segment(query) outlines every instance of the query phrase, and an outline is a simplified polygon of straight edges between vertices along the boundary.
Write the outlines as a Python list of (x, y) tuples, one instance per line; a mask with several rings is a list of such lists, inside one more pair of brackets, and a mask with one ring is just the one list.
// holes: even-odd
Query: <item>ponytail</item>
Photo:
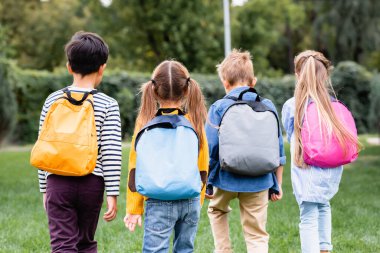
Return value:
[(303, 158), (303, 151), (301, 131), (303, 122), (304, 113), (308, 104), (309, 100), (309, 85), (316, 84), (315, 63), (311, 56), (309, 57), (304, 64), (302, 70), (299, 74), (298, 79), (294, 93), (295, 101), (294, 131), (295, 138), (294, 149), (294, 158), (296, 166), (301, 167), (306, 167)]
[(154, 81), (149, 81), (141, 86), (140, 91), (141, 94), (142, 92), (141, 102), (138, 115), (136, 120), (135, 129), (135, 134), (146, 124), (154, 117), (157, 110), (157, 103), (154, 92)]
[(190, 120), (193, 125), (198, 136), (201, 148), (204, 140), (204, 125), (207, 118), (207, 110), (205, 105), (205, 101), (199, 85), (194, 79), (187, 79), (188, 87), (188, 94), (185, 106), (186, 109), (189, 114)]

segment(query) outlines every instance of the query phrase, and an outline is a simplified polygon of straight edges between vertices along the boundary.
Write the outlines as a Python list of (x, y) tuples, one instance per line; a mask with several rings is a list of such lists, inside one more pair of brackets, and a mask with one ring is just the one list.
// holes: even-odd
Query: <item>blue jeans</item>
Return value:
[(194, 251), (194, 242), (197, 230), (198, 223), (200, 216), (200, 197), (190, 199), (171, 201), (167, 201), (152, 199), (148, 199), (146, 202), (145, 212), (143, 248), (143, 253), (149, 253), (153, 252), (158, 253), (169, 252), (170, 239), (172, 232), (174, 229), (173, 253), (185, 253)]
[(302, 202), (299, 207), (300, 207), (300, 224), (299, 224), (301, 244), (302, 253), (318, 253), (322, 250), (327, 251), (331, 251), (333, 247), (331, 243), (331, 210), (330, 203), (324, 204), (320, 203), (308, 202)]

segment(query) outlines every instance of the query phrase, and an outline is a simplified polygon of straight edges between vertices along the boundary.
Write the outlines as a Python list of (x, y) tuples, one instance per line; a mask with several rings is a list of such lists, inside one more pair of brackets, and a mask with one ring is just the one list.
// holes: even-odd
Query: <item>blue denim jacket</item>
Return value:
[[(235, 102), (231, 99), (228, 99), (224, 97), (224, 98), (217, 101), (209, 108), (208, 118), (209, 122), (206, 125), (206, 133), (208, 142), (210, 158), (209, 167), (209, 173), (208, 184), (227, 191), (236, 192), (257, 192), (269, 189), (277, 193), (279, 189), (276, 177), (274, 173), (270, 173), (259, 177), (252, 177), (239, 175), (225, 171), (220, 169), (219, 156), (219, 141), (218, 126), (220, 125), (222, 117), (228, 107)], [(280, 133), (279, 141), (280, 149), (280, 164), (283, 165), (286, 163), (286, 158), (283, 143), (282, 133)], [(228, 93), (226, 96), (233, 96), (237, 97), (244, 90), (248, 89), (248, 87), (237, 87)], [(256, 94), (248, 92), (244, 94), (243, 99), (248, 100), (256, 100)], [(262, 99), (263, 103), (272, 109), (277, 113), (275, 106), (269, 99)]]

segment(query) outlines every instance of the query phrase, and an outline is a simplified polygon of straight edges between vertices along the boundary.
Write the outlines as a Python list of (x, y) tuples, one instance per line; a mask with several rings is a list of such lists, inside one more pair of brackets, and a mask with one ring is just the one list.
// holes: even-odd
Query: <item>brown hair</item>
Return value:
[(233, 86), (239, 82), (245, 83), (248, 85), (252, 84), (254, 77), (254, 71), (250, 53), (247, 51), (242, 52), (234, 48), (231, 53), (219, 64), (216, 66), (219, 76), (222, 81), (228, 81), (231, 86)]
[(333, 68), (330, 62), (322, 53), (316, 51), (308, 50), (297, 55), (294, 61), (295, 67), (295, 71), (298, 76), (294, 92), (295, 102), (294, 135), (295, 133), (295, 164), (299, 167), (306, 167), (306, 166), (303, 160), (303, 151), (301, 131), (305, 110), (309, 100), (311, 98), (316, 105), (321, 122), (326, 126), (327, 133), (322, 133), (325, 137), (330, 136), (333, 132), (337, 137), (342, 148), (347, 149), (346, 142), (357, 143), (360, 149), (361, 145), (356, 137), (351, 134), (337, 117), (332, 107), (330, 100), (330, 92), (336, 97), (331, 84), (330, 75)]
[(158, 103), (163, 101), (182, 102), (182, 109), (188, 113), (191, 122), (198, 136), (200, 143), (203, 143), (204, 133), (204, 126), (207, 116), (207, 111), (204, 98), (199, 85), (194, 79), (190, 78), (190, 74), (184, 65), (177, 61), (171, 60), (167, 60), (159, 64), (155, 69), (152, 75), (152, 80), (142, 85), (141, 90), (142, 94), (141, 103), (135, 126), (135, 133), (141, 129), (146, 123), (155, 117), (156, 112), (158, 108)]

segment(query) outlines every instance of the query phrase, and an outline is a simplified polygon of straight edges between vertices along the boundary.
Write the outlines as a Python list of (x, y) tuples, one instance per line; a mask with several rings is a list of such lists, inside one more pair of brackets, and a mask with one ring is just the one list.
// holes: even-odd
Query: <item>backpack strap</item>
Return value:
[(247, 105), (252, 108), (252, 110), (256, 111), (257, 112), (264, 112), (268, 111), (272, 113), (275, 117), (277, 121), (278, 131), (278, 137), (280, 137), (280, 133), (281, 129), (280, 125), (280, 121), (276, 113), (270, 108), (266, 105), (260, 101), (254, 100), (256, 101), (237, 100), (236, 102), (227, 107), (227, 108), (222, 116), (219, 126), (220, 127), (222, 123), (224, 117), (230, 108), (231, 108), (236, 105)]
[(250, 87), (250, 88), (247, 89), (241, 92), (238, 97), (232, 96), (228, 96), (228, 95), (223, 98), (228, 99), (230, 99), (236, 101), (243, 101), (243, 96), (244, 94), (249, 92), (254, 93), (256, 94), (256, 98), (255, 101), (257, 102), (261, 102), (261, 99), (258, 93), (255, 88)]
[(260, 102), (260, 100), (261, 102), (260, 97), (258, 93), (255, 88), (250, 87), (249, 89), (242, 91), (239, 95), (238, 99), (239, 101), (243, 100), (243, 95), (248, 92), (254, 93), (256, 94), (256, 98), (255, 100), (256, 102)]
[(62, 90), (67, 97), (62, 97), (60, 98), (68, 100), (71, 104), (76, 105), (82, 105), (84, 101), (88, 101), (92, 106), (94, 109), (94, 105), (92, 100), (90, 99), (88, 99), (88, 97), (90, 94), (93, 95), (97, 93), (98, 92), (97, 90), (93, 90), (89, 92), (84, 92), (84, 94), (80, 100), (76, 100), (76, 99), (72, 97), (71, 92), (68, 88), (66, 88)]
[[(196, 133), (189, 120), (187, 120), (184, 116), (175, 114), (171, 114), (173, 115), (163, 115), (157, 116), (154, 118), (149, 122), (140, 130), (136, 136), (135, 145), (135, 150), (136, 148), (139, 140), (142, 134), (146, 131), (156, 128), (163, 128), (174, 129), (178, 127), (178, 126), (182, 126), (187, 127), (193, 130), (197, 137), (199, 136)], [(177, 110), (179, 109), (174, 109)]]

